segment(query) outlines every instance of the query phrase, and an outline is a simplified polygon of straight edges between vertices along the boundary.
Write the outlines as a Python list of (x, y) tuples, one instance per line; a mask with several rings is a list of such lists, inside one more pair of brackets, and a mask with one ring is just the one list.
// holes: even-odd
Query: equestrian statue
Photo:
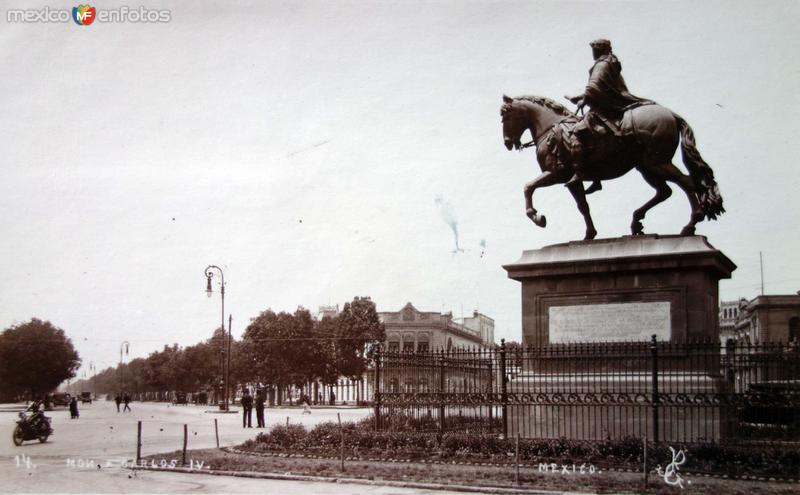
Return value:
[[(652, 198), (633, 212), (631, 231), (634, 236), (644, 234), (642, 221), (649, 210), (671, 196), (670, 182), (681, 188), (687, 196), (691, 207), (690, 222), (681, 230), (681, 235), (694, 235), (696, 224), (704, 219), (712, 220), (724, 212), (723, 203), (713, 172), (697, 150), (692, 129), (683, 118), (655, 102), (635, 96), (629, 92), (621, 73), (621, 64), (612, 52), (609, 40), (599, 39), (591, 43), (595, 63), (589, 73), (589, 80), (583, 94), (567, 98), (579, 108), (576, 114), (549, 98), (535, 96), (503, 97), (501, 112), (505, 147), (509, 150), (521, 150), (534, 145), (542, 174), (525, 185), (526, 215), (539, 227), (546, 227), (546, 217), (538, 213), (532, 204), (532, 193), (538, 188), (564, 183), (574, 198), (586, 224), (585, 240), (593, 239), (597, 234), (585, 196), (602, 189), (602, 181), (618, 178), (635, 168), (656, 192)], [(679, 143), (688, 175), (684, 174), (671, 161)], [(531, 131), (532, 142), (522, 144), (521, 139), (525, 130)], [(591, 109), (581, 116), (585, 105)], [(592, 182), (586, 190), (583, 181)]]

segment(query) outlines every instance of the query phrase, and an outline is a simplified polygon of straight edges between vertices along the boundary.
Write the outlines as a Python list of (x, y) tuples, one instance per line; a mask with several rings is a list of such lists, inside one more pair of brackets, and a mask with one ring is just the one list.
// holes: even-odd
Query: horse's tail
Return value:
[(724, 213), (723, 200), (711, 168), (703, 159), (697, 149), (693, 131), (686, 121), (680, 116), (672, 113), (678, 124), (681, 136), (681, 149), (683, 161), (695, 186), (697, 198), (701, 209), (707, 219), (712, 220)]

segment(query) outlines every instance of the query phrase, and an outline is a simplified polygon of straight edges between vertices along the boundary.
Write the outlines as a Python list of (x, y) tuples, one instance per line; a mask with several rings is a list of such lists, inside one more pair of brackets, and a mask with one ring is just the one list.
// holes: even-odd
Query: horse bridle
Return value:
[(538, 137), (534, 136), (532, 140), (526, 143), (520, 145), (519, 151), (521, 151), (526, 148), (534, 146), (538, 146), (539, 142), (550, 133), (554, 129), (556, 125), (557, 125), (564, 121), (562, 120), (550, 126), (541, 133)]
[(544, 130), (542, 132), (538, 137), (534, 136), (532, 140), (527, 143), (521, 144), (519, 150), (522, 151), (522, 150), (532, 146), (538, 146), (540, 141), (542, 140), (555, 129), (555, 127), (566, 121), (572, 117), (566, 117), (553, 124)]

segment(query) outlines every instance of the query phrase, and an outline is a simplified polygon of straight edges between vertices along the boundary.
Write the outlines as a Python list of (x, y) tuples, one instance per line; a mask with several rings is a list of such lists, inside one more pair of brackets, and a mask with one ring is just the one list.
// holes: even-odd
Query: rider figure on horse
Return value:
[[(598, 144), (609, 132), (618, 138), (623, 136), (620, 122), (625, 111), (632, 107), (652, 103), (651, 101), (634, 96), (629, 92), (621, 73), (621, 63), (612, 52), (610, 40), (598, 39), (590, 43), (595, 63), (589, 72), (589, 78), (584, 94), (567, 98), (578, 106), (579, 111), (587, 104), (591, 109), (576, 126), (574, 132), (579, 144), (583, 147), (587, 143)], [(573, 165), (575, 174), (565, 185), (570, 185), (582, 181), (585, 170), (584, 159), (575, 159)], [(587, 191), (587, 194), (601, 188), (598, 180)]]

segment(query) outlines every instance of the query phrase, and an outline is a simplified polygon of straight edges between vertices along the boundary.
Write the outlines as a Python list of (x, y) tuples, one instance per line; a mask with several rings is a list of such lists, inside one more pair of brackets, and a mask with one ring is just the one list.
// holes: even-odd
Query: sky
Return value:
[[(220, 322), (220, 293), (206, 298), (204, 268), (211, 263), (223, 268), (226, 284), (226, 314), (232, 314), (235, 337), (263, 310), (291, 311), (371, 296), (380, 311), (397, 311), (409, 300), (421, 311), (452, 311), (456, 318), (477, 309), (495, 320), (496, 338), (521, 339), (520, 287), (502, 268), (527, 250), (583, 238), (584, 226), (570, 194), (560, 185), (537, 191), (533, 203), (549, 220), (544, 230), (524, 217), (523, 185), (540, 173), (532, 150), (509, 152), (503, 147), (499, 110), (503, 95), (540, 95), (557, 99), (582, 92), (592, 60), (589, 41), (610, 38), (631, 92), (656, 101), (683, 116), (695, 131), (698, 148), (715, 173), (728, 211), (716, 222), (700, 222), (697, 231), (738, 265), (732, 279), (720, 282), (721, 299), (754, 298), (761, 290), (760, 256), (766, 294), (794, 294), (800, 287), (797, 193), (800, 182), (796, 161), (800, 128), (799, 3), (722, 1), (338, 2), (143, 2), (132, 4), (105, 2), (96, 8), (139, 7), (170, 10), (168, 23), (8, 23), (7, 9), (71, 9), (76, 4), (61, 2), (2, 2), (0, 25), (0, 147), (0, 329), (39, 317), (65, 330), (84, 360), (80, 378), (92, 361), (98, 369), (117, 364), (122, 341), (130, 341), (130, 360), (170, 344), (190, 345), (207, 339)], [(654, 194), (635, 171), (588, 198), (600, 239), (628, 235), (632, 211)], [(677, 234), (689, 218), (686, 197), (678, 191), (644, 219), (646, 233)]]

